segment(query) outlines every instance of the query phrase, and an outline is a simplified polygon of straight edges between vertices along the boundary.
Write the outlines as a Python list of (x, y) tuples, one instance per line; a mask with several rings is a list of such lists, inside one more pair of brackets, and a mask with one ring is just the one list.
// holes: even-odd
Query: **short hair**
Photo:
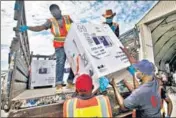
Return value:
[(49, 9), (50, 11), (55, 8), (60, 9), (58, 5), (54, 4), (50, 5)]

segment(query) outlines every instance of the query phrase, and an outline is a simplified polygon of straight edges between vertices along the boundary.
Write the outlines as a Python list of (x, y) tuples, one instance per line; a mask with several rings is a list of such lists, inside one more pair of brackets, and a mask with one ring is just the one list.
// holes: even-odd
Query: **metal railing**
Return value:
[(23, 0), (16, 0), (14, 10), (14, 20), (18, 21), (17, 22), (17, 26), (12, 29), (15, 31), (15, 36), (13, 39), (11, 43), (9, 55), (9, 62), (8, 60), (9, 66), (7, 84), (7, 94), (6, 98), (7, 98), (5, 102), (6, 108), (5, 108), (6, 110), (10, 108), (10, 104), (12, 99), (18, 95), (26, 89), (28, 84), (28, 73), (30, 62), (30, 49), (29, 45), (28, 36), (27, 32), (22, 33), (18, 30), (21, 25), (26, 25), (25, 9), (25, 5)]

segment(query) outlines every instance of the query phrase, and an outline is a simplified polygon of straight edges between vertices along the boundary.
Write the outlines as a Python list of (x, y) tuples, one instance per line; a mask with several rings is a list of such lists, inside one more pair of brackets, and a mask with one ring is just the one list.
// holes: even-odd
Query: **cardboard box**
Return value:
[(39, 87), (53, 85), (51, 86), (55, 87), (55, 81), (56, 75), (55, 73), (56, 69), (55, 71), (56, 67), (56, 61), (54, 60), (32, 60), (31, 67), (31, 81), (30, 88)]
[(72, 69), (75, 74), (86, 73), (92, 76), (93, 80), (94, 80), (94, 84), (98, 83), (98, 78), (103, 77), (101, 76), (106, 76), (110, 78), (116, 78), (117, 82), (125, 78), (123, 77), (129, 76), (129, 74), (126, 70), (126, 69), (130, 64), (126, 56), (119, 47), (123, 47), (123, 46), (119, 40), (109, 26), (105, 24), (100, 25), (94, 24), (88, 24), (90, 23), (83, 24), (77, 23), (73, 23), (69, 32), (66, 38), (64, 46), (66, 55)]

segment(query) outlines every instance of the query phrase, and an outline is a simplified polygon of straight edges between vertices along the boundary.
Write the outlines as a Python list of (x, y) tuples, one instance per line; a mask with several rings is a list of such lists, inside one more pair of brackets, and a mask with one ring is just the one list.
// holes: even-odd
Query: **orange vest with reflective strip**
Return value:
[(69, 15), (64, 15), (62, 18), (63, 25), (61, 26), (63, 27), (59, 27), (58, 21), (54, 18), (48, 19), (50, 20), (52, 24), (51, 28), (51, 32), (54, 36), (53, 45), (55, 48), (63, 47), (64, 46), (64, 42), (68, 32), (70, 28), (71, 22)]
[(66, 101), (65, 102), (63, 108), (63, 117), (112, 117), (111, 105), (110, 104), (109, 100), (107, 96), (105, 96), (99, 95), (101, 96), (96, 96), (86, 100), (84, 100), (77, 98), (73, 98)]

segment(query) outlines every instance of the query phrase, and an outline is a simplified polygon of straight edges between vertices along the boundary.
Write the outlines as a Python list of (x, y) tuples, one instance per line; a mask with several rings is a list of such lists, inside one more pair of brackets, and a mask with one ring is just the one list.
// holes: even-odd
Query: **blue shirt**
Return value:
[(136, 109), (136, 112), (137, 118), (148, 117), (161, 117), (160, 108), (161, 110), (161, 97), (158, 91), (159, 85), (156, 79), (151, 80), (153, 81), (144, 84), (140, 86), (132, 92), (132, 94), (124, 100), (124, 104), (126, 108), (132, 110), (132, 109)]

